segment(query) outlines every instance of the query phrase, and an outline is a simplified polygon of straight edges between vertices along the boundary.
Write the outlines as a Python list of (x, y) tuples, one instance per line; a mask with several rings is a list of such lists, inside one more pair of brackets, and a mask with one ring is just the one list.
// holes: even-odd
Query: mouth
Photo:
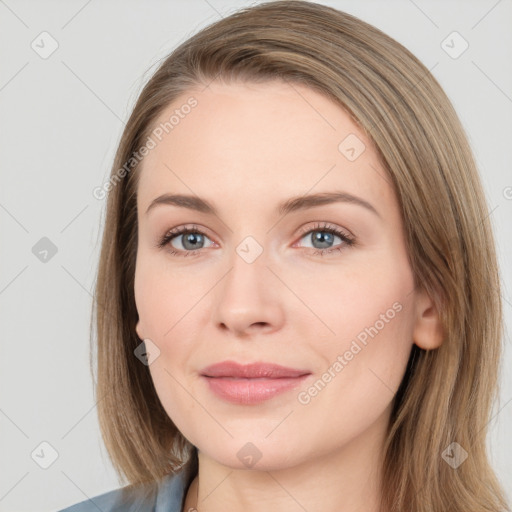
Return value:
[(291, 368), (271, 363), (258, 362), (244, 365), (231, 361), (227, 361), (209, 366), (201, 371), (201, 376), (207, 383), (210, 390), (217, 396), (224, 400), (237, 404), (248, 405), (261, 403), (298, 386), (312, 373), (308, 370)]

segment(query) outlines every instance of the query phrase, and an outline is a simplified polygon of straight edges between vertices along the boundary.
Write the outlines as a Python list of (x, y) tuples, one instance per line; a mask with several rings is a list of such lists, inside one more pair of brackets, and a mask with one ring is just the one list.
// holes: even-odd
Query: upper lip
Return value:
[(307, 370), (291, 368), (267, 362), (258, 362), (246, 364), (242, 364), (232, 361), (225, 361), (208, 366), (201, 371), (201, 375), (209, 377), (224, 377), (247, 378), (295, 378), (312, 373)]

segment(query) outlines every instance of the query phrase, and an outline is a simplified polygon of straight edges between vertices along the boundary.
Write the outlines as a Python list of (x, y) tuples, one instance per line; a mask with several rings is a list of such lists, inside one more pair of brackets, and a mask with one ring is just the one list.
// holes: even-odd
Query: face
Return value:
[[(163, 408), (185, 437), (203, 453), (232, 468), (247, 466), (247, 455), (259, 458), (258, 467), (268, 469), (288, 467), (343, 448), (388, 418), (393, 396), (402, 380), (417, 327), (417, 299), (407, 255), (398, 201), (372, 144), (339, 106), (305, 86), (274, 82), (262, 84), (211, 84), (208, 88), (189, 91), (169, 106), (155, 125), (168, 121), (177, 108), (183, 115), (144, 158), (138, 190), (138, 245), (134, 292), (139, 316), (136, 333), (149, 344), (151, 376)], [(196, 202), (171, 200), (150, 204), (163, 194), (191, 196)], [(241, 364), (243, 368), (227, 366), (216, 372), (207, 367), (227, 361)], [(197, 103), (193, 108), (182, 108), (193, 95)], [(266, 363), (249, 367), (254, 373), (244, 373), (244, 364)], [(200, 197), (213, 211), (197, 205)], [(269, 364), (288, 368), (280, 371)]]

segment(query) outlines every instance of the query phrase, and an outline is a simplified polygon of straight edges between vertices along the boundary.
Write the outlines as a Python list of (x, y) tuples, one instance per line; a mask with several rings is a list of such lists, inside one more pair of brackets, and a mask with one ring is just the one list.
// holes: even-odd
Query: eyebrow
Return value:
[[(293, 197), (285, 201), (278, 205), (277, 210), (278, 214), (282, 216), (290, 213), (315, 207), (339, 202), (343, 203), (354, 204), (363, 207), (377, 216), (382, 217), (372, 204), (361, 198), (346, 192), (325, 192), (316, 194)], [(146, 211), (146, 214), (158, 205), (170, 205), (193, 210), (206, 214), (218, 216), (218, 211), (211, 203), (204, 199), (197, 196), (178, 194), (163, 194), (152, 201)]]

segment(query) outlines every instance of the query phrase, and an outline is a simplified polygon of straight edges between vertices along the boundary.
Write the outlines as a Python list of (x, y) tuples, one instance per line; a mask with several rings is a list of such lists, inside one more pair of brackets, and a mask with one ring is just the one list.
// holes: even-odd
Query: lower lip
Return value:
[(210, 389), (219, 397), (232, 403), (248, 405), (260, 403), (270, 399), (281, 393), (291, 390), (301, 384), (309, 375), (304, 375), (299, 377), (281, 378), (254, 378), (250, 379), (246, 378), (218, 377), (215, 378), (203, 376), (207, 381)]

